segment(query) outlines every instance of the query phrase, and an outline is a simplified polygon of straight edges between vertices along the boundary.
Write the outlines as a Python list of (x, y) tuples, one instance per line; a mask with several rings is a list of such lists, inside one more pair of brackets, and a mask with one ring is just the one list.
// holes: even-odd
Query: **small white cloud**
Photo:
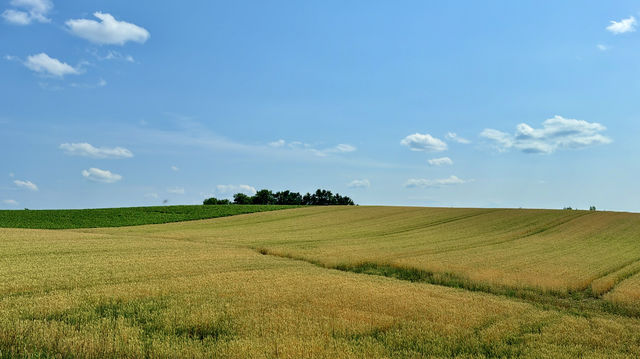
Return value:
[(131, 41), (141, 43), (146, 42), (151, 35), (146, 29), (131, 23), (116, 20), (111, 14), (99, 12), (92, 14), (101, 21), (100, 22), (90, 19), (72, 19), (65, 22), (69, 30), (75, 35), (97, 44), (108, 44), (123, 45), (127, 42)]
[(152, 198), (156, 199), (160, 197), (159, 196), (157, 193), (148, 193), (144, 195), (147, 198)]
[(172, 167), (171, 165), (171, 170), (173, 171), (177, 171), (175, 172), (179, 171), (179, 168), (177, 166), (173, 165)]
[(125, 148), (119, 147), (110, 148), (104, 147), (97, 148), (88, 143), (65, 143), (58, 146), (68, 155), (82, 156), (86, 157), (102, 159), (111, 158), (117, 159), (118, 158), (130, 158), (134, 156), (131, 151)]
[(251, 186), (243, 184), (239, 184), (241, 185), (217, 185), (216, 188), (219, 193), (223, 194), (227, 194), (242, 193), (250, 195), (255, 195), (257, 192), (255, 188)]
[(370, 183), (368, 179), (362, 179), (360, 180), (355, 180), (351, 181), (348, 185), (349, 188), (368, 188), (370, 187)]
[(175, 187), (173, 188), (169, 188), (168, 187), (167, 192), (173, 194), (184, 195), (185, 193), (185, 189), (181, 187)]
[(463, 184), (470, 181), (463, 180), (454, 175), (450, 176), (450, 177), (442, 179), (410, 179), (405, 183), (405, 187), (409, 188), (422, 187), (437, 187), (441, 186)]
[(460, 137), (455, 133), (451, 132), (448, 132), (446, 136), (444, 137), (448, 140), (463, 144), (469, 144), (472, 142), (471, 141), (464, 138)]
[(2, 201), (4, 202), (3, 203), (8, 205), (12, 205), (13, 206), (18, 205), (18, 202), (12, 199), (6, 199)]
[(13, 178), (15, 176), (14, 173), (9, 173), (9, 177)]
[(408, 147), (413, 151), (418, 151), (439, 152), (447, 150), (447, 144), (443, 141), (428, 134), (415, 133), (404, 138), (400, 143)]
[(73, 67), (72, 66), (57, 59), (49, 57), (46, 53), (41, 53), (34, 55), (28, 56), (27, 60), (23, 63), (26, 67), (33, 71), (57, 77), (64, 77), (65, 75), (76, 74), (81, 74), (80, 70)]
[(89, 168), (91, 169), (81, 171), (82, 176), (89, 180), (96, 182), (107, 183), (114, 183), (120, 181), (122, 178), (122, 176), (111, 172), (111, 171), (94, 168)]
[(601, 51), (607, 51), (609, 48), (609, 46), (602, 44), (597, 44), (597, 48)]
[(607, 144), (613, 141), (600, 133), (607, 129), (602, 125), (598, 123), (591, 123), (582, 120), (566, 119), (560, 116), (555, 117), (544, 121), (541, 129), (535, 129), (524, 123), (517, 125), (515, 134), (511, 135), (507, 133), (493, 129), (486, 129), (479, 135), (494, 142), (497, 149), (501, 151), (505, 151), (512, 148), (527, 153), (537, 153), (550, 154), (559, 149), (578, 149), (600, 144)]
[(8, 9), (3, 12), (2, 15), (6, 22), (16, 25), (29, 25), (31, 22), (36, 21), (44, 23), (49, 23), (51, 20), (45, 16), (50, 12), (53, 7), (53, 3), (49, 0), (11, 0), (10, 5), (23, 10)]
[(17, 186), (21, 188), (24, 188), (33, 191), (37, 191), (39, 190), (36, 184), (35, 184), (30, 181), (15, 180), (14, 183)]
[(338, 144), (335, 148), (331, 149), (328, 150), (331, 151), (343, 153), (353, 152), (356, 151), (356, 147), (348, 144)]
[(440, 157), (442, 158), (438, 158), (430, 159), (428, 161), (429, 165), (434, 166), (453, 165), (453, 161), (448, 157)]
[(635, 16), (630, 16), (629, 18), (623, 19), (619, 22), (615, 21), (611, 21), (610, 25), (605, 28), (609, 31), (614, 34), (621, 34), (635, 31), (636, 21)]
[(286, 142), (282, 139), (275, 141), (268, 144), (270, 147), (279, 148), (284, 147)]

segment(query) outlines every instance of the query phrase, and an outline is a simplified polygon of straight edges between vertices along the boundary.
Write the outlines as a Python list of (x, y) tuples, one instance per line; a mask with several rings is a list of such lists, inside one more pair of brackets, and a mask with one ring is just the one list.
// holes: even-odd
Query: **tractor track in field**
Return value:
[(373, 275), (411, 282), (428, 284), (505, 297), (531, 304), (546, 310), (555, 310), (581, 317), (589, 317), (595, 314), (609, 314), (632, 318), (640, 318), (640, 308), (635, 308), (619, 305), (593, 296), (589, 288), (577, 291), (570, 291), (565, 293), (548, 291), (530, 287), (522, 287), (518, 288), (509, 286), (477, 282), (453, 273), (427, 271), (408, 267), (370, 262), (360, 262), (356, 264), (348, 264), (328, 265), (322, 262), (287, 253), (276, 252), (265, 248), (253, 248), (260, 254), (308, 263), (324, 269), (355, 273), (365, 275)]

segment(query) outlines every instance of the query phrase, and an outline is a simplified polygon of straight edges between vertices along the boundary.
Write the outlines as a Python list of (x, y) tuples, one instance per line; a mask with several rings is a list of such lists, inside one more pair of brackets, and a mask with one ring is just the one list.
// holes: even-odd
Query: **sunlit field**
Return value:
[(636, 357), (640, 349), (640, 214), (551, 210), (414, 208), (402, 207), (335, 207), (296, 208), (204, 220), (128, 227), (54, 230), (34, 229), (0, 229), (0, 357), (155, 357), (296, 358), (539, 357), (557, 358)]

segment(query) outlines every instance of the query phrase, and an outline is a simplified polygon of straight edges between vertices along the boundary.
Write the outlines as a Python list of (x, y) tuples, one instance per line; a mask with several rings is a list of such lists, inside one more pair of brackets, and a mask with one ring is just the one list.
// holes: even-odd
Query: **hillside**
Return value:
[(640, 214), (624, 213), (548, 210), (361, 207), (307, 207), (196, 221), (129, 227), (61, 230), (0, 229), (0, 279), (0, 351), (16, 355), (65, 356), (177, 356), (238, 358), (251, 357), (285, 358), (446, 357), (632, 357), (640, 351), (640, 237)]

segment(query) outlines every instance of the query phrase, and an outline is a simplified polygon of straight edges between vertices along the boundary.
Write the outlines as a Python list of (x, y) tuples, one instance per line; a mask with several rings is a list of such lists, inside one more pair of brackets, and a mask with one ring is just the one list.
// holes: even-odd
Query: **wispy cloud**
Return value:
[(597, 47), (600, 51), (605, 51), (609, 50), (609, 46), (602, 44), (597, 44), (596, 48)]
[(169, 188), (167, 189), (167, 193), (173, 194), (184, 195), (186, 192), (184, 188), (180, 187), (175, 187), (173, 188)]
[(254, 187), (244, 184), (235, 185), (231, 184), (226, 185), (217, 185), (216, 188), (218, 193), (225, 194), (229, 194), (242, 193), (250, 195), (253, 195), (257, 193), (256, 189)]
[(115, 147), (111, 148), (107, 147), (103, 147), (97, 148), (88, 143), (63, 143), (58, 147), (61, 149), (68, 155), (80, 156), (101, 159), (113, 158), (111, 159), (129, 158), (133, 157), (133, 153), (128, 149), (121, 147)]
[(559, 149), (578, 149), (600, 144), (607, 144), (613, 141), (611, 139), (601, 134), (601, 132), (606, 131), (606, 127), (598, 123), (590, 123), (586, 121), (573, 119), (566, 119), (560, 116), (556, 116), (541, 123), (543, 128), (535, 129), (524, 123), (517, 125), (515, 134), (512, 135), (495, 129), (486, 129), (479, 135), (492, 141), (497, 148), (501, 151), (505, 151), (513, 148), (526, 153), (537, 153), (550, 154)]
[(175, 172), (179, 171), (179, 168), (176, 166), (174, 165), (170, 167), (172, 171), (176, 171)]
[(448, 157), (440, 157), (442, 158), (438, 158), (430, 159), (428, 161), (429, 165), (434, 166), (453, 165), (453, 161)]
[(101, 21), (97, 21), (92, 19), (72, 19), (65, 22), (69, 31), (75, 35), (97, 44), (103, 44), (122, 45), (131, 41), (141, 43), (147, 42), (151, 34), (144, 28), (128, 22), (116, 20), (110, 13), (95, 12), (93, 15)]
[(454, 175), (450, 176), (450, 177), (442, 179), (410, 179), (405, 183), (405, 187), (409, 188), (424, 187), (435, 187), (453, 185), (463, 184), (469, 182), (469, 181), (461, 179)]
[(47, 16), (53, 7), (53, 3), (49, 0), (10, 0), (10, 5), (18, 9), (8, 9), (3, 12), (1, 16), (3, 17), (6, 22), (16, 25), (28, 25), (35, 21), (45, 23), (52, 21)]
[(96, 168), (89, 168), (91, 169), (81, 171), (82, 176), (91, 181), (105, 183), (114, 183), (119, 181), (123, 178), (121, 175), (113, 173), (108, 170), (104, 170)]
[(410, 150), (415, 151), (440, 152), (448, 149), (447, 144), (443, 141), (428, 134), (415, 133), (404, 138), (400, 143), (405, 146), (409, 147)]
[(335, 146), (327, 148), (317, 148), (313, 145), (297, 141), (288, 142), (282, 139), (276, 141), (268, 143), (268, 146), (274, 148), (285, 148), (294, 151), (299, 151), (311, 153), (319, 157), (324, 157), (330, 154), (336, 154), (353, 152), (357, 150), (355, 146), (348, 144), (339, 144)]
[(358, 179), (351, 181), (348, 185), (349, 188), (369, 188), (370, 186), (370, 181), (367, 179)]
[(463, 138), (452, 132), (448, 132), (446, 136), (445, 137), (447, 140), (452, 141), (463, 144), (470, 144), (471, 142), (470, 140)]
[(37, 185), (30, 181), (16, 180), (15, 179), (14, 183), (17, 187), (24, 188), (33, 191), (38, 191), (39, 189)]
[(614, 34), (621, 34), (635, 31), (637, 22), (634, 16), (630, 16), (629, 18), (623, 19), (619, 21), (611, 21), (610, 25), (605, 29)]

